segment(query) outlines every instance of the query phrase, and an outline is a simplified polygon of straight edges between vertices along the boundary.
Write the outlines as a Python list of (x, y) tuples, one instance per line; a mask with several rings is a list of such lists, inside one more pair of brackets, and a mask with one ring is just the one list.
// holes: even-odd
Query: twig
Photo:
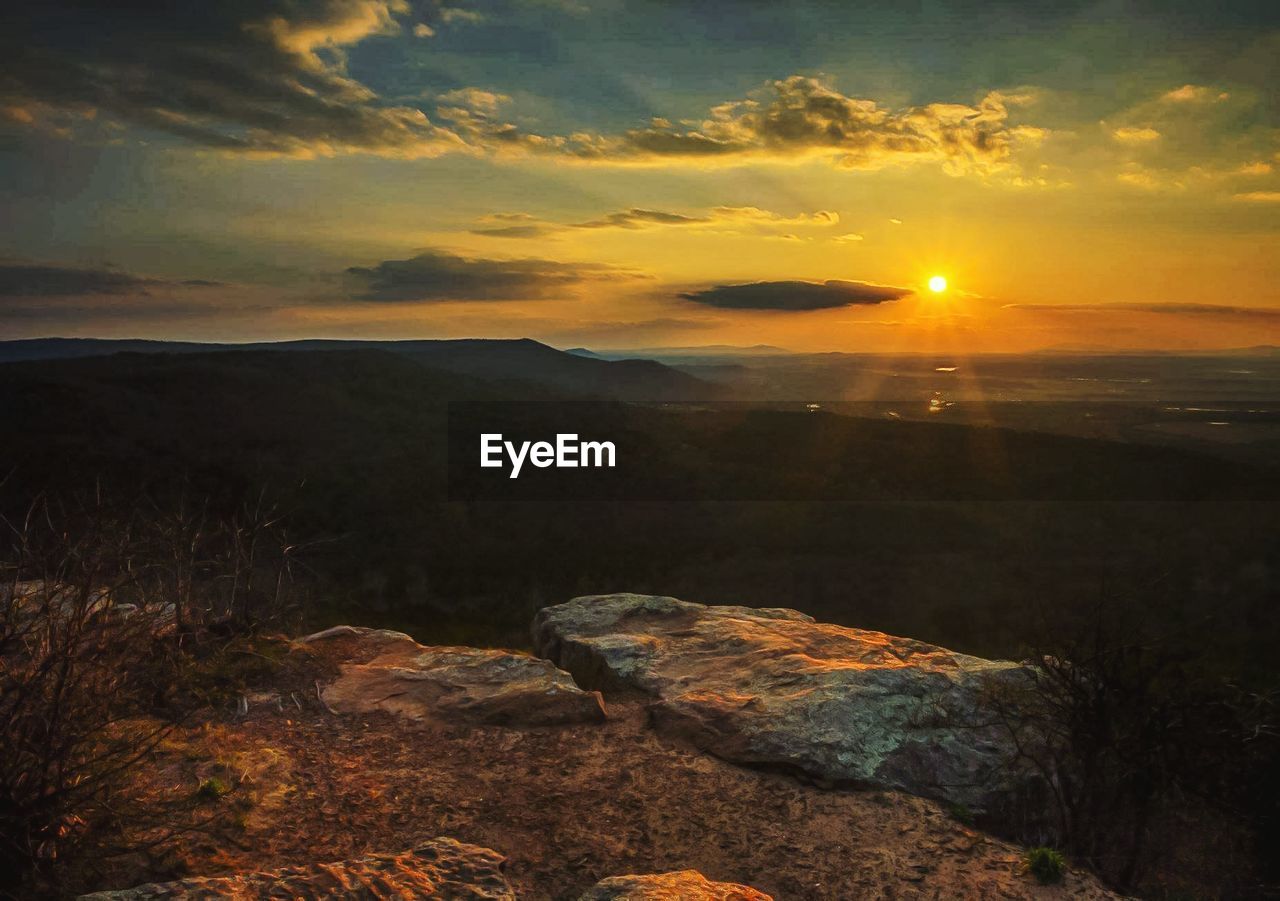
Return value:
[(322, 705), (330, 714), (337, 715), (337, 713), (323, 698), (321, 691), (320, 682), (319, 680), (315, 680), (315, 689), (317, 698)]

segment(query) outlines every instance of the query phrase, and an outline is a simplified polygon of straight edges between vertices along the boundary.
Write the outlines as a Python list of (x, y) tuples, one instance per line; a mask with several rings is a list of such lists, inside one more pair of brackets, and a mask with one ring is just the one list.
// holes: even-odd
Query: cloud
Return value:
[(452, 107), (461, 107), (473, 113), (494, 114), (501, 105), (511, 102), (510, 96), (505, 94), (473, 87), (465, 87), (439, 94), (437, 99), (445, 109)]
[(1270, 174), (1273, 170), (1272, 165), (1264, 161), (1258, 160), (1241, 164), (1229, 174), (1241, 176), (1257, 176)]
[(737, 207), (721, 206), (713, 208), (711, 217), (713, 222), (795, 226), (796, 225), (833, 226), (839, 224), (840, 216), (836, 211), (820, 210), (810, 213), (801, 213), (794, 216), (788, 216), (751, 206)]
[(820, 282), (801, 281), (797, 280), (718, 285), (702, 290), (679, 294), (682, 299), (719, 308), (734, 309), (806, 311), (867, 304), (877, 304), (902, 298), (912, 293), (911, 289), (878, 285), (855, 281), (831, 280)]
[(1162, 95), (1160, 99), (1165, 102), (1172, 103), (1186, 103), (1221, 102), (1229, 99), (1230, 93), (1205, 86), (1186, 84)]
[(834, 237), (829, 239), (836, 243), (855, 243), (862, 242), (864, 238), (863, 234), (853, 233), (849, 233)]
[(1123, 170), (1116, 175), (1117, 180), (1130, 186), (1147, 190), (1156, 190), (1163, 186), (1162, 178), (1153, 171), (1135, 163), (1131, 162), (1126, 164)]
[(1253, 191), (1234, 194), (1233, 199), (1237, 201), (1256, 203), (1280, 203), (1280, 191)]
[(196, 288), (219, 287), (222, 283), (199, 279), (176, 281), (134, 275), (114, 268), (83, 268), (15, 262), (9, 263), (0, 262), (0, 297), (10, 298), (65, 297), (93, 295), (146, 295), (150, 289), (161, 287), (175, 287)]
[(85, 110), (222, 151), (247, 154), (306, 157), (365, 152), (399, 156), (430, 156), (467, 148), (455, 131), (435, 125), (417, 108), (387, 104), (346, 72), (345, 48), (373, 36), (400, 33), (411, 10), (408, 0), (232, 0), (226, 3), (178, 4), (88, 4), (67, 0), (24, 4), (10, 16), (0, 42), (7, 75), (0, 89), (0, 104), (23, 109), (42, 104), (57, 109)]
[(1044, 138), (1045, 129), (1018, 130), (1009, 123), (1009, 107), (1031, 103), (1032, 95), (990, 92), (975, 104), (935, 103), (895, 110), (871, 100), (844, 95), (819, 78), (795, 75), (769, 83), (749, 97), (716, 105), (696, 128), (682, 130), (653, 124), (615, 136), (577, 135), (560, 150), (583, 159), (612, 162), (649, 162), (671, 159), (730, 162), (754, 159), (793, 159), (822, 156), (848, 168), (875, 168), (895, 163), (922, 161), (942, 162), (951, 172), (986, 170), (1006, 163), (1015, 145), (1025, 137)]
[(711, 221), (708, 217), (694, 217), (663, 211), (635, 208), (628, 210), (609, 214), (601, 219), (577, 223), (569, 227), (588, 229), (611, 228), (638, 229), (657, 226), (705, 224)]
[(789, 216), (751, 206), (737, 207), (719, 206), (702, 213), (692, 214), (641, 208), (634, 208), (608, 213), (594, 219), (570, 223), (559, 223), (538, 219), (527, 214), (501, 214), (484, 217), (485, 227), (473, 229), (472, 234), (503, 238), (535, 238), (578, 229), (589, 230), (619, 229), (644, 230), (673, 227), (711, 227), (736, 233), (769, 230), (780, 227), (810, 226), (823, 227), (836, 225), (841, 220), (838, 213), (825, 210)]
[(440, 7), (439, 12), (440, 20), (446, 24), (479, 24), (487, 20), (485, 15), (475, 10), (453, 7)]
[(1270, 320), (1280, 320), (1280, 308), (1271, 308), (1199, 303), (1109, 303), (1087, 304), (1026, 304), (1015, 303), (1003, 305), (1002, 309), (1055, 313), (1141, 313), (1162, 315), (1243, 317)]
[(1152, 96), (1116, 112), (1101, 124), (1116, 146), (1110, 162), (1116, 166), (1115, 175), (1123, 183), (1154, 191), (1175, 191), (1211, 187), (1212, 183), (1229, 178), (1269, 174), (1269, 164), (1264, 161), (1274, 152), (1275, 130), (1270, 123), (1262, 96), (1245, 90), (1233, 94), (1215, 87), (1189, 84)]
[(387, 260), (370, 267), (351, 267), (345, 271), (357, 286), (353, 299), (382, 302), (443, 301), (494, 301), (538, 299), (561, 295), (569, 289), (587, 281), (615, 281), (641, 277), (636, 273), (596, 263), (568, 263), (539, 259), (496, 260), (467, 258), (436, 250), (428, 250), (406, 260)]
[(702, 215), (688, 215), (663, 211), (634, 208), (629, 210), (609, 214), (599, 219), (574, 224), (569, 227), (587, 229), (610, 228), (638, 229), (669, 226), (780, 226), (810, 225), (823, 226), (839, 224), (839, 213), (823, 210), (812, 213), (803, 213), (790, 217), (751, 206), (739, 207), (719, 206)]
[(527, 213), (519, 212), (501, 212), (486, 215), (479, 220), (482, 227), (471, 229), (472, 234), (489, 237), (526, 239), (546, 236), (564, 230), (566, 226), (546, 221)]
[(471, 233), (479, 236), (500, 238), (521, 239), (529, 239), (547, 236), (563, 231), (564, 227), (551, 224), (532, 224), (526, 225), (501, 226), (472, 229)]
[(1112, 138), (1123, 144), (1140, 144), (1149, 143), (1157, 140), (1162, 136), (1159, 131), (1150, 127), (1137, 127), (1129, 126), (1116, 128), (1111, 131)]
[(216, 310), (219, 316), (233, 316), (250, 309), (262, 309), (252, 300), (227, 301), (226, 297), (216, 293), (211, 298), (206, 289), (224, 287), (224, 283), (201, 279), (175, 280), (143, 276), (107, 266), (92, 268), (0, 260), (0, 333), (14, 335), (13, 326), (79, 330), (96, 322), (129, 320), (154, 321), (200, 317)]
[(309, 158), (361, 153), (408, 159), (447, 154), (553, 156), (585, 163), (627, 165), (691, 161), (727, 164), (822, 157), (844, 167), (869, 168), (910, 161), (939, 161), (951, 172), (989, 171), (1006, 163), (1016, 145), (1040, 139), (1045, 130), (1010, 123), (1010, 108), (1030, 103), (1031, 95), (990, 92), (973, 104), (937, 103), (895, 109), (840, 93), (822, 79), (797, 75), (770, 82), (748, 96), (715, 105), (696, 126), (673, 126), (668, 118), (651, 117), (647, 125), (613, 134), (581, 130), (564, 134), (534, 134), (496, 115), (506, 96), (473, 87), (450, 93), (434, 111), (387, 101), (347, 71), (347, 49), (371, 38), (392, 35), (430, 37), (444, 26), (481, 21), (482, 15), (466, 9), (396, 0), (235, 0), (226, 3), (114, 5), (53, 0), (24, 4), (0, 36), (7, 74), (0, 86), (0, 108), (15, 110), (18, 121), (40, 108), (80, 112), (174, 136), (225, 153), (255, 156)]

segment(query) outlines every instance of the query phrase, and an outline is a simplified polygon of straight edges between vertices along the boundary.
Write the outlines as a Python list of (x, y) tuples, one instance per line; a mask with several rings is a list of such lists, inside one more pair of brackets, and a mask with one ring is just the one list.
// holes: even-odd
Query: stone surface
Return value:
[(747, 886), (731, 883), (711, 882), (696, 870), (684, 870), (660, 874), (619, 876), (604, 879), (581, 896), (579, 901), (773, 901), (772, 897)]
[(150, 901), (157, 898), (178, 901), (281, 899), (292, 901), (339, 898), (380, 899), (498, 899), (512, 901), (517, 898), (502, 872), (503, 856), (489, 849), (461, 843), (449, 838), (436, 838), (406, 853), (377, 855), (330, 864), (319, 864), (221, 877), (191, 878), (173, 882), (148, 884), (129, 889), (102, 892), (81, 896), (81, 901)]
[(342, 626), (304, 638), (303, 642), (317, 647), (342, 644), (338, 677), (321, 690), (321, 699), (336, 713), (361, 713), (383, 710), (411, 719), (435, 718), (448, 721), (492, 725), (527, 726), (602, 721), (605, 715), (600, 693), (579, 689), (571, 676), (547, 661), (525, 654), (490, 649), (422, 646), (403, 633)]
[(1020, 664), (976, 658), (913, 640), (821, 623), (792, 609), (703, 606), (666, 597), (621, 594), (578, 598), (540, 611), (533, 626), (536, 651), (572, 673), (581, 685), (603, 689), (636, 688), (657, 699), (651, 708), (655, 723), (730, 761), (798, 770), (824, 782), (896, 789), (981, 810), (995, 809), (1018, 785), (1008, 765), (1013, 751), (1003, 730), (982, 724), (987, 690), (1025, 683), (1031, 672)]

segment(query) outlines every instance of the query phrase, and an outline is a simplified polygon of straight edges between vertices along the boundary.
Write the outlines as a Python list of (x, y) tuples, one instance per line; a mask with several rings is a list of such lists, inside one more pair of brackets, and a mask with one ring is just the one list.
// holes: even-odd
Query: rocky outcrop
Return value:
[(490, 899), (512, 901), (517, 897), (502, 872), (503, 856), (490, 849), (461, 843), (449, 838), (435, 838), (406, 853), (377, 855), (325, 865), (321, 864), (212, 878), (190, 878), (174, 882), (146, 884), (130, 889), (82, 895), (80, 901), (191, 901), (277, 899), (296, 901), (333, 898), (392, 899), (407, 901), (411, 899)]
[(772, 897), (747, 886), (732, 883), (714, 882), (708, 880), (696, 870), (684, 870), (664, 874), (620, 876), (604, 879), (581, 896), (579, 901), (772, 901)]
[(525, 654), (490, 649), (422, 646), (403, 633), (339, 626), (301, 640), (317, 648), (328, 646), (339, 662), (339, 676), (321, 690), (321, 699), (336, 713), (361, 713), (383, 710), (411, 719), (437, 718), (476, 724), (526, 726), (601, 721), (605, 715), (600, 693), (580, 689), (570, 675), (544, 660)]
[(793, 768), (825, 782), (897, 789), (982, 810), (994, 808), (1018, 786), (1011, 772), (1012, 747), (1002, 729), (984, 724), (986, 691), (1026, 685), (1031, 671), (1016, 663), (984, 660), (909, 639), (822, 623), (792, 609), (704, 606), (667, 597), (621, 594), (580, 598), (539, 611), (533, 627), (537, 651), (573, 674), (581, 685), (604, 689), (637, 688), (656, 699), (651, 709), (656, 724), (680, 734), (718, 756), (739, 763)]

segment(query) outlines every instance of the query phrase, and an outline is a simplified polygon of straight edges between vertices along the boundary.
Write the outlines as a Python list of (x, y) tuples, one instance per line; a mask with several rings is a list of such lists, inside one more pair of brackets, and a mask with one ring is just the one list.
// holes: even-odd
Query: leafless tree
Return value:
[[(292, 585), (294, 547), (285, 541), (279, 512), (261, 500), (229, 518), (213, 518), (206, 504), (180, 504), (169, 511), (141, 504), (120, 515), (96, 496), (83, 503), (63, 506), (41, 498), (18, 520), (0, 519), (0, 713), (0, 874), (0, 897), (30, 893), (56, 876), (64, 859), (133, 852), (142, 836), (165, 836), (198, 824), (167, 799), (138, 800), (129, 791), (130, 775), (154, 753), (194, 702), (207, 703), (208, 694), (183, 685), (202, 679), (202, 670), (240, 630), (252, 630), (281, 613)], [(127, 820), (133, 844), (121, 840)]]
[(1248, 693), (1209, 679), (1197, 667), (1192, 643), (1179, 636), (1158, 634), (1140, 609), (1100, 601), (1088, 618), (1070, 627), (1057, 622), (1055, 635), (1035, 649), (1029, 660), (1033, 678), (992, 691), (988, 706), (1018, 751), (1014, 766), (1035, 776), (1042, 808), (1022, 813), (1023, 838), (1061, 846), (1121, 889), (1133, 890), (1169, 862), (1160, 858), (1178, 843), (1174, 830), (1203, 829), (1196, 840), (1203, 846), (1222, 837), (1209, 834), (1221, 828), (1246, 830), (1249, 785), (1259, 772), (1274, 766), (1277, 754), (1275, 708), (1272, 697)]
[(165, 721), (140, 719), (154, 689), (149, 673), (152, 646), (166, 626), (158, 601), (144, 592), (135, 577), (136, 524), (107, 516), (101, 509), (77, 509), (73, 528), (45, 502), (39, 502), (21, 522), (2, 522), (9, 544), (0, 596), (0, 869), (16, 877), (46, 869), (89, 836), (107, 833), (120, 813), (121, 776), (148, 756), (171, 728)]

